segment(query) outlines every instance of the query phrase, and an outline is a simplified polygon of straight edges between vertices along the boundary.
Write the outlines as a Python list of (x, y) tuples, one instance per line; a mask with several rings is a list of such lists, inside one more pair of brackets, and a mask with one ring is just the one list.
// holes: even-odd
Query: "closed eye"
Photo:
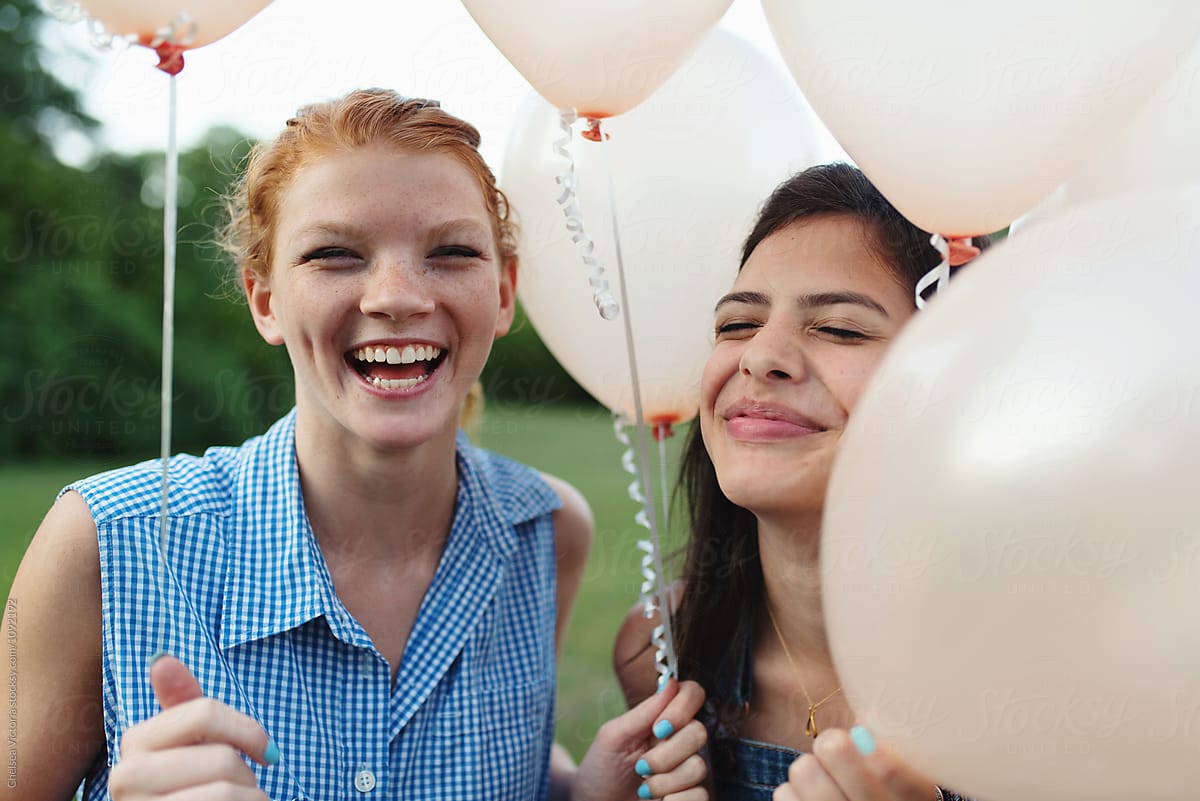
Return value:
[(865, 340), (871, 338), (866, 334), (857, 330), (841, 328), (834, 326), (822, 326), (816, 329), (821, 333), (840, 339), (847, 340)]
[(346, 248), (338, 247), (319, 247), (308, 252), (301, 256), (299, 263), (314, 262), (327, 262), (345, 260), (360, 260), (359, 255), (354, 251)]
[(734, 322), (729, 322), (717, 325), (715, 331), (717, 336), (732, 334), (755, 329), (759, 327), (758, 323), (743, 321), (738, 321)]
[(464, 258), (479, 258), (483, 255), (478, 249), (465, 245), (440, 246), (430, 253), (430, 257), (435, 258), (439, 257)]

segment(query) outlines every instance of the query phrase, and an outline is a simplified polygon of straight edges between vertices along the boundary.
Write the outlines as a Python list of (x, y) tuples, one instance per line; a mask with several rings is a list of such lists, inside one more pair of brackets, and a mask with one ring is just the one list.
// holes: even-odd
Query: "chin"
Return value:
[(760, 480), (751, 484), (731, 481), (728, 487), (722, 482), (722, 488), (727, 498), (736, 505), (746, 509), (757, 516), (802, 515), (821, 512), (824, 504), (824, 487), (817, 488), (807, 484), (799, 484), (795, 482), (768, 482)]

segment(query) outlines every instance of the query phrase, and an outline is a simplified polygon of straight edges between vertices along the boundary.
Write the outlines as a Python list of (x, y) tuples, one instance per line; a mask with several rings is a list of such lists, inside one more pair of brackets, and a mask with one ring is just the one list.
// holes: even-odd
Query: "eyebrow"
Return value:
[(487, 235), (492, 235), (492, 228), (490, 223), (473, 217), (462, 217), (448, 220), (433, 225), (430, 229), (435, 235), (448, 235), (472, 232)]
[[(890, 316), (884, 307), (874, 299), (861, 293), (849, 291), (835, 291), (805, 294), (797, 297), (797, 305), (806, 309), (844, 304), (858, 305), (879, 313), (886, 318)], [(751, 305), (770, 305), (770, 299), (766, 294), (752, 291), (739, 291), (730, 293), (721, 298), (716, 305), (714, 312), (727, 303), (741, 303)]]

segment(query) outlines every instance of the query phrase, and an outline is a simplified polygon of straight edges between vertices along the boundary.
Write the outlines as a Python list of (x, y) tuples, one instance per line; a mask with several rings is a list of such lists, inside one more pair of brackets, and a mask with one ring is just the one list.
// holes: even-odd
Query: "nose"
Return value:
[(360, 309), (364, 315), (400, 320), (419, 315), (432, 313), (436, 305), (431, 291), (432, 287), (429, 277), (420, 260), (414, 260), (401, 257), (392, 257), (378, 260), (373, 263), (367, 274), (360, 302)]
[(783, 325), (769, 322), (761, 327), (745, 345), (739, 363), (739, 371), (745, 376), (768, 382), (801, 380), (807, 374), (808, 369), (802, 347), (797, 341), (797, 333)]

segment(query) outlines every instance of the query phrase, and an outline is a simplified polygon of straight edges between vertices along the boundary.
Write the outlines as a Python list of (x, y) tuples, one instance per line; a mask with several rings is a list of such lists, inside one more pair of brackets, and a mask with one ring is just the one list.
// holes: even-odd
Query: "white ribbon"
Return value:
[(941, 291), (950, 278), (949, 245), (946, 239), (940, 234), (934, 233), (929, 242), (941, 254), (941, 261), (918, 281), (915, 290), (915, 303), (918, 309), (924, 309), (927, 303), (924, 297), (925, 291), (936, 284), (933, 295)]
[(573, 158), (568, 148), (572, 135), (572, 125), (578, 118), (574, 109), (559, 109), (559, 116), (563, 137), (553, 143), (554, 153), (566, 160), (565, 170), (554, 179), (563, 190), (557, 199), (566, 219), (566, 226), (579, 250), (583, 261), (589, 269), (588, 281), (593, 290), (593, 299), (597, 309), (603, 319), (612, 320), (619, 316), (620, 308), (610, 291), (608, 282), (604, 277), (604, 265), (594, 254), (595, 246), (593, 241), (585, 230), (577, 196), (575, 171)]

